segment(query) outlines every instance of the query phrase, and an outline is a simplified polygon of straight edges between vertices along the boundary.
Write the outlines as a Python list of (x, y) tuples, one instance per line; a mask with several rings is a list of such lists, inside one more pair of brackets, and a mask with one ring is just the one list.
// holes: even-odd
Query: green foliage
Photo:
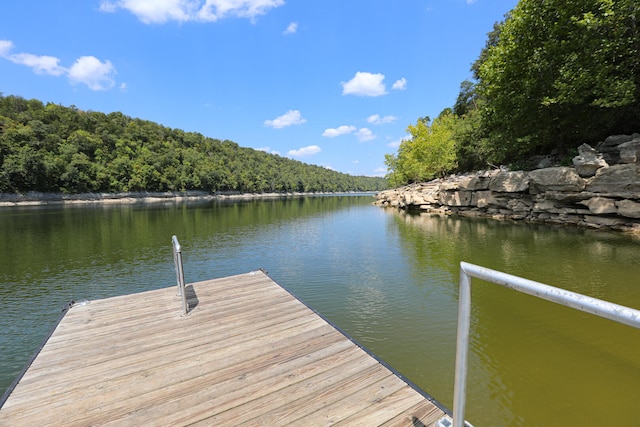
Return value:
[(415, 125), (409, 125), (407, 131), (412, 137), (402, 142), (398, 151), (398, 155), (385, 155), (385, 162), (389, 171), (387, 178), (393, 185), (400, 185), (412, 182), (424, 181), (443, 176), (447, 173), (455, 170), (457, 165), (456, 150), (456, 144), (454, 134), (457, 118), (450, 109), (446, 109), (429, 125), (429, 118), (419, 119)]
[(84, 192), (169, 191), (200, 190), (212, 192), (321, 192), (376, 191), (386, 188), (386, 181), (382, 178), (349, 175), (239, 146), (231, 141), (222, 141), (205, 137), (200, 134), (167, 128), (152, 122), (128, 117), (118, 112), (108, 114), (82, 111), (74, 107), (66, 107), (0, 94), (0, 192), (22, 192), (31, 191), (75, 193)]
[(485, 136), (490, 157), (499, 162), (508, 162), (531, 154), (544, 153), (554, 150), (563, 153), (585, 142), (597, 142), (609, 135), (619, 133), (630, 133), (640, 128), (640, 32), (638, 26), (640, 10), (637, 0), (576, 0), (569, 2), (562, 0), (521, 0), (504, 22), (494, 29), (493, 38), (472, 68), (476, 72), (478, 97), (483, 101), (480, 112), (479, 124)]

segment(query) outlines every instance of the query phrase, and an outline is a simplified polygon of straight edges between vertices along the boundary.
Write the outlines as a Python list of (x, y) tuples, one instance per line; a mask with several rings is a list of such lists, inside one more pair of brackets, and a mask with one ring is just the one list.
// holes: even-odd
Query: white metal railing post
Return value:
[(466, 383), (470, 325), (471, 309), (471, 278), (462, 268), (460, 270), (459, 301), (457, 338), (454, 392), (453, 417), (453, 427), (463, 427), (466, 396)]
[(468, 353), (471, 306), (471, 281), (472, 277), (496, 284), (546, 300), (640, 329), (640, 310), (634, 309), (544, 284), (464, 262), (460, 262), (460, 286), (458, 324), (454, 394), (453, 427), (462, 427), (465, 423), (464, 418), (466, 394), (467, 359)]
[(183, 265), (182, 259), (181, 246), (178, 241), (177, 237), (174, 235), (172, 239), (174, 262), (178, 292), (178, 294), (181, 298), (182, 304), (182, 314), (186, 316), (188, 313), (188, 307), (186, 299)]

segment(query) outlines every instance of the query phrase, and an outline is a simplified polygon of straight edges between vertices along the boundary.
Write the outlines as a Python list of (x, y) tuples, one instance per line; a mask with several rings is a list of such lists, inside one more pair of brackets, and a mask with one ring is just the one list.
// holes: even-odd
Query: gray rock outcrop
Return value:
[(573, 159), (574, 167), (548, 167), (527, 172), (502, 170), (484, 171), (466, 175), (449, 177), (381, 192), (376, 195), (376, 205), (406, 209), (418, 209), (425, 212), (475, 217), (485, 217), (557, 224), (570, 224), (592, 228), (640, 233), (640, 134), (611, 136), (598, 145), (598, 152), (584, 143), (579, 149), (579, 155)]

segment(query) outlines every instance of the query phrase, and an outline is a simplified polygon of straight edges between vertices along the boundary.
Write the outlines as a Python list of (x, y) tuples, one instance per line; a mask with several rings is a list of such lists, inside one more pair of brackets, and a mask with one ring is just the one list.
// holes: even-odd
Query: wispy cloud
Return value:
[(280, 155), (280, 152), (273, 150), (269, 149), (271, 148), (267, 146), (268, 147), (264, 147), (256, 148), (255, 150), (277, 155)]
[(395, 122), (397, 119), (397, 117), (390, 115), (382, 117), (377, 114), (373, 114), (375, 115), (372, 115), (367, 118), (367, 122), (374, 125), (389, 124)]
[(259, 16), (266, 14), (270, 9), (279, 7), (285, 4), (285, 0), (204, 0), (154, 0), (101, 0), (100, 11), (112, 13), (120, 9), (126, 10), (133, 14), (142, 22), (148, 24), (162, 24), (170, 21), (185, 22), (189, 21), (208, 22), (214, 22), (227, 17), (234, 17), (247, 18), (253, 21)]
[(370, 129), (366, 128), (360, 128), (355, 134), (359, 141), (360, 142), (364, 142), (376, 139), (377, 137)]
[(354, 126), (350, 126), (342, 125), (344, 126), (340, 126), (337, 128), (329, 128), (327, 129), (323, 132), (322, 136), (332, 138), (342, 135), (349, 134), (354, 132), (358, 129)]
[(404, 77), (393, 83), (392, 88), (394, 90), (405, 90), (407, 85), (407, 81)]
[(283, 33), (283, 34), (288, 35), (295, 34), (297, 31), (298, 27), (298, 23), (296, 22), (291, 22), (284, 32)]
[(387, 94), (386, 88), (383, 82), (385, 76), (382, 74), (375, 74), (367, 72), (362, 72), (358, 71), (352, 79), (347, 82), (342, 82), (343, 90), (342, 94), (347, 95), (368, 96), (375, 97)]
[(83, 56), (77, 59), (73, 65), (69, 68), (63, 67), (60, 63), (60, 59), (56, 57), (45, 55), (36, 55), (29, 53), (11, 53), (14, 47), (13, 43), (8, 40), (0, 40), (0, 56), (16, 64), (28, 66), (37, 74), (41, 75), (62, 76), (67, 76), (69, 80), (72, 84), (83, 84), (95, 91), (106, 90), (111, 89), (115, 84), (114, 77), (117, 73), (115, 68), (109, 60), (103, 62), (93, 56)]
[(299, 125), (305, 123), (306, 119), (302, 118), (302, 116), (299, 110), (289, 110), (284, 114), (272, 120), (265, 120), (264, 123), (265, 126), (272, 127), (278, 129), (288, 127), (294, 125)]
[(303, 147), (301, 148), (296, 150), (292, 150), (288, 151), (287, 155), (293, 157), (304, 157), (314, 155), (322, 151), (320, 147), (316, 145), (312, 145), (310, 146)]
[(398, 148), (401, 144), (401, 143), (410, 139), (411, 139), (411, 136), (408, 136), (408, 135), (404, 137), (396, 140), (394, 140), (388, 143), (387, 146), (394, 148)]

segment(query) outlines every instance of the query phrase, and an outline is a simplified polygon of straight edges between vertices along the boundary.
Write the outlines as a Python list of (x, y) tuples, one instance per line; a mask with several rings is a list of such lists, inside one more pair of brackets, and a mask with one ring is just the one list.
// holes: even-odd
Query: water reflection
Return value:
[[(611, 413), (616, 413), (623, 425), (636, 425), (640, 420), (640, 411), (635, 403), (640, 396), (637, 386), (640, 380), (640, 331), (493, 285), (473, 280), (471, 347), (469, 377), (468, 418), (478, 425), (607, 425)], [(557, 227), (391, 212), (403, 238), (403, 249), (408, 259), (414, 260), (414, 273), (428, 269), (448, 272), (451, 282), (457, 282), (458, 263), (463, 260), (640, 309), (640, 289), (637, 285), (640, 265), (637, 261), (638, 240), (632, 237), (567, 227)], [(450, 286), (448, 293), (456, 295), (455, 286)]]
[[(10, 256), (0, 257), (0, 387), (6, 387), (58, 316), (61, 307), (70, 299), (94, 299), (174, 285), (170, 237), (178, 234), (184, 251), (186, 282), (243, 273), (262, 266), (275, 279), (386, 362), (448, 406), (452, 404), (459, 265), (463, 260), (640, 309), (638, 240), (631, 237), (571, 228), (410, 214), (371, 206), (372, 197), (320, 197), (276, 200), (169, 204), (165, 205), (11, 209), (0, 210), (0, 238), (12, 251)], [(543, 425), (607, 425), (610, 414), (615, 413), (620, 426), (639, 424), (640, 342), (638, 331), (491, 285), (474, 281), (468, 407), (468, 418), (478, 426)]]

